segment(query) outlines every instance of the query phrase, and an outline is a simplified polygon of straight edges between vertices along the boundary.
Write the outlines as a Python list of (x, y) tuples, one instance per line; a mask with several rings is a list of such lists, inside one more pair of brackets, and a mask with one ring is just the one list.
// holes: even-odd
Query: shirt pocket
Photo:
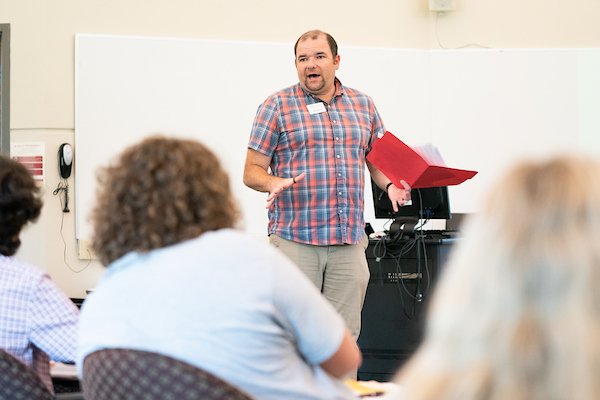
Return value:
[(297, 151), (297, 149), (308, 146), (309, 144), (309, 127), (312, 123), (306, 123), (305, 117), (304, 113), (298, 110), (285, 113), (280, 116), (280, 127), (281, 125), (279, 146), (281, 150)]

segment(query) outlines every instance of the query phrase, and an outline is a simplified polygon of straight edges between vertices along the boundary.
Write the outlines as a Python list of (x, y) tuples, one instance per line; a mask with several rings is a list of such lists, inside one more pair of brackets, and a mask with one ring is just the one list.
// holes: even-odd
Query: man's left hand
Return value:
[(407, 204), (406, 203), (411, 201), (411, 188), (403, 179), (400, 183), (404, 186), (402, 188), (398, 188), (394, 183), (388, 187), (387, 193), (392, 205), (394, 212), (398, 212), (399, 208)]

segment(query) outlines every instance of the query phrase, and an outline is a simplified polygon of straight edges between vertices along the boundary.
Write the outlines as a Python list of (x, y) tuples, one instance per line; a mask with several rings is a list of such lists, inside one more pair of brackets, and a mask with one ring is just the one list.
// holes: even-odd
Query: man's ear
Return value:
[(336, 71), (339, 67), (340, 61), (340, 56), (339, 54), (334, 58), (334, 63)]

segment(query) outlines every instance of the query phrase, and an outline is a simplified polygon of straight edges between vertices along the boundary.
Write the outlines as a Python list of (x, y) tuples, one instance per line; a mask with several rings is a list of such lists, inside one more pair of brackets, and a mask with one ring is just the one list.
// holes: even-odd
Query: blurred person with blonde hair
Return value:
[(400, 371), (395, 381), (402, 387), (402, 399), (419, 400), (526, 400), (570, 399), (587, 400), (600, 399), (600, 233), (600, 163), (590, 158), (564, 155), (542, 160), (523, 162), (515, 166), (496, 184), (479, 213), (472, 216), (465, 228), (465, 237), (455, 250), (432, 298), (424, 340), (414, 355)]
[(339, 378), (360, 365), (361, 354), (344, 321), (302, 272), (278, 250), (235, 229), (240, 216), (229, 185), (229, 178), (215, 155), (200, 142), (159, 136), (149, 138), (125, 150), (112, 165), (101, 171), (97, 205), (93, 214), (94, 234), (92, 247), (107, 268), (99, 283), (82, 306), (77, 364), (80, 377), (84, 360), (89, 353), (105, 348), (127, 348), (160, 353), (183, 361), (216, 375), (257, 399), (350, 399), (354, 396)]

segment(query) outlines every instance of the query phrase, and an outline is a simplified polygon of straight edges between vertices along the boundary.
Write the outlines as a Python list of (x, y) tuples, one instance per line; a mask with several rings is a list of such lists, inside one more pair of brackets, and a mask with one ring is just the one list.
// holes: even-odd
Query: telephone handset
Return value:
[(73, 159), (73, 150), (71, 145), (67, 143), (63, 143), (59, 149), (59, 168), (60, 174), (62, 178), (67, 179), (71, 175)]

